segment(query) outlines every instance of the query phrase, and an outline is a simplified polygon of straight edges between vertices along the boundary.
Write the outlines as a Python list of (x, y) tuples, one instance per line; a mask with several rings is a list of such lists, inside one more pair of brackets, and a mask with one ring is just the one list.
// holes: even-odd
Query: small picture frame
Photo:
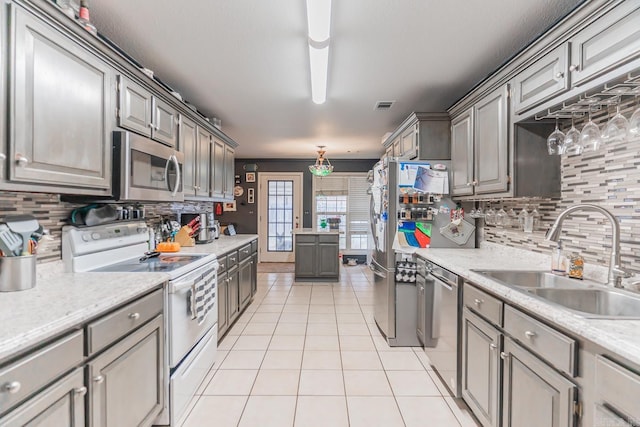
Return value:
[(252, 204), (254, 203), (254, 188), (248, 188), (247, 191), (247, 203)]
[(245, 180), (247, 183), (252, 182), (256, 182), (256, 176), (255, 172), (247, 172), (245, 175)]
[(233, 201), (224, 203), (223, 208), (225, 212), (233, 212), (237, 211), (236, 205), (236, 201), (234, 199)]

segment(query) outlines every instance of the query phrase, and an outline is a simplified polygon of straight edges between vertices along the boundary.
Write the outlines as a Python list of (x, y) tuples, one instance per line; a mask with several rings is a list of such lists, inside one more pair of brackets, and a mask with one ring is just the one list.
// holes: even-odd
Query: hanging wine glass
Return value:
[(482, 208), (482, 202), (479, 202), (478, 207), (476, 210), (476, 218), (484, 218), (485, 213), (484, 212)]
[(534, 207), (530, 214), (533, 220), (533, 230), (535, 230), (539, 228), (540, 224), (540, 214), (537, 209), (535, 205)]
[(578, 155), (583, 153), (583, 147), (580, 140), (580, 132), (576, 129), (574, 121), (574, 117), (572, 114), (571, 123), (571, 129), (565, 134), (564, 147), (564, 153), (568, 155)]
[(474, 199), (472, 202), (472, 208), (469, 213), (469, 216), (472, 218), (477, 218), (476, 203), (476, 202)]
[(549, 136), (547, 140), (548, 154), (551, 155), (562, 155), (563, 151), (565, 136), (563, 132), (559, 130), (558, 125), (558, 118), (556, 117), (555, 129)]
[(589, 120), (584, 126), (580, 134), (580, 141), (582, 146), (584, 150), (596, 151), (600, 147), (601, 139), (601, 135), (599, 127), (592, 121), (592, 111), (593, 110), (589, 109)]
[(629, 122), (620, 112), (620, 102), (616, 106), (616, 114), (607, 123), (601, 136), (603, 142), (607, 144), (621, 142), (626, 140), (628, 136), (629, 126)]
[(485, 213), (485, 223), (488, 225), (496, 225), (496, 213), (489, 202), (488, 208)]
[(517, 226), (518, 222), (518, 218), (517, 214), (514, 209), (512, 205), (507, 212), (508, 222), (509, 222), (509, 226)]
[(629, 134), (630, 138), (634, 138), (640, 136), (640, 97), (636, 96), (636, 109), (632, 115), (629, 120)]
[(501, 209), (497, 211), (496, 216), (496, 224), (499, 226), (507, 226), (508, 224), (508, 218), (507, 213), (504, 209), (504, 202), (502, 199), (501, 204)]
[(526, 221), (529, 216), (529, 212), (527, 211), (526, 207), (523, 207), (523, 208), (518, 215), (518, 220), (520, 227), (520, 228), (524, 229)]

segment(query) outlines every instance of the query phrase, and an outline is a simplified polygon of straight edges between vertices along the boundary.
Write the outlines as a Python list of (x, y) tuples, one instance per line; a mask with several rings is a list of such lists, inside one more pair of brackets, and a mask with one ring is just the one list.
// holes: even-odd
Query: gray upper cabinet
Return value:
[(224, 198), (229, 200), (233, 200), (234, 196), (233, 191), (235, 180), (234, 181), (235, 171), (235, 150), (229, 146), (225, 146), (224, 175), (225, 173), (224, 186)]
[(185, 197), (196, 196), (197, 184), (197, 154), (198, 138), (197, 125), (184, 115), (180, 117), (179, 148), (184, 155), (185, 160), (182, 171), (183, 187)]
[(538, 427), (542, 426), (557, 427), (571, 427), (575, 425), (574, 408), (577, 398), (577, 387), (528, 351), (509, 338), (505, 338), (504, 350), (505, 358), (503, 380), (503, 427)]
[(152, 118), (152, 96), (150, 92), (121, 75), (118, 75), (118, 109), (116, 113), (118, 126), (146, 136), (151, 136)]
[(474, 175), (476, 183), (475, 194), (504, 192), (508, 190), (509, 183), (508, 170), (508, 85), (504, 85), (475, 104), (474, 109)]
[(152, 138), (158, 141), (175, 148), (177, 145), (177, 127), (178, 119), (176, 111), (166, 103), (156, 97), (153, 97), (152, 102), (152, 121), (153, 125), (152, 134)]
[(579, 85), (588, 81), (595, 77), (613, 69), (621, 64), (640, 56), (640, 3), (636, 1), (624, 1), (578, 33), (571, 40), (571, 64), (569, 69), (571, 73), (572, 85)]
[(211, 134), (205, 129), (199, 126), (198, 125), (197, 140), (197, 156), (196, 154), (197, 163), (196, 196), (208, 197), (210, 196), (211, 174)]
[(569, 86), (568, 60), (569, 52), (569, 43), (564, 43), (556, 48), (534, 63), (515, 77), (512, 83), (514, 95), (513, 107), (517, 115), (547, 100), (568, 90)]
[(111, 121), (107, 109), (111, 104), (111, 95), (114, 84), (112, 71), (108, 65), (49, 25), (39, 20), (19, 6), (10, 4), (10, 19), (13, 55), (9, 77), (11, 90), (10, 107), (9, 181), (21, 184), (42, 184), (42, 187), (30, 187), (29, 190), (52, 191), (65, 193), (105, 195), (111, 192)]
[(471, 108), (453, 120), (451, 126), (451, 144), (452, 170), (451, 174), (452, 180), (451, 190), (453, 195), (472, 195), (474, 190), (472, 183), (473, 179), (473, 109)]
[(448, 113), (422, 113), (418, 112), (410, 114), (388, 138), (384, 143), (386, 156), (392, 155), (397, 158), (409, 160), (413, 159), (432, 160), (447, 160), (451, 159), (450, 142), (450, 119)]
[(116, 113), (118, 126), (149, 137), (157, 141), (172, 147), (177, 147), (178, 131), (178, 114), (174, 108), (154, 95), (146, 89), (119, 74), (118, 79), (119, 104)]
[(226, 165), (225, 160), (225, 144), (214, 136), (212, 145), (213, 153), (213, 163), (212, 170), (213, 174), (212, 185), (212, 196), (216, 198), (223, 198), (225, 191), (225, 169)]

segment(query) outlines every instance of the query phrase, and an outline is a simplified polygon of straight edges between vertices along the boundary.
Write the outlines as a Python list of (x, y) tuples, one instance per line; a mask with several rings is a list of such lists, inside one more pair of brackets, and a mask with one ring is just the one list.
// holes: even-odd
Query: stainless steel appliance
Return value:
[[(385, 336), (390, 346), (420, 346), (416, 333), (417, 315), (416, 306), (417, 290), (415, 282), (409, 284), (396, 282), (396, 264), (403, 256), (401, 252), (410, 253), (417, 248), (393, 249), (398, 246), (399, 229), (409, 224), (430, 231), (429, 247), (444, 248), (472, 248), (475, 244), (475, 230), (470, 231), (465, 243), (459, 244), (445, 236), (440, 230), (451, 222), (448, 211), (457, 205), (446, 196), (439, 199), (428, 191), (433, 183), (421, 181), (422, 173), (415, 172), (431, 169), (430, 165), (441, 164), (449, 169), (451, 161), (408, 161), (390, 160), (386, 158), (374, 166), (370, 180), (371, 205), (370, 214), (372, 244), (368, 258), (374, 274), (374, 318), (380, 330)], [(407, 180), (407, 171), (413, 171), (413, 178)], [(445, 195), (448, 191), (445, 184), (442, 191)]]
[(460, 338), (459, 329), (461, 322), (462, 289), (458, 276), (431, 262), (425, 262), (418, 258), (418, 286), (424, 286), (424, 295), (418, 301), (418, 310), (424, 309), (424, 318), (418, 328), (423, 327), (424, 337), (423, 343), (425, 351), (432, 365), (448, 387), (454, 397), (461, 397), (461, 377)]
[(165, 374), (166, 407), (155, 421), (155, 425), (177, 425), (184, 414), (189, 401), (215, 361), (217, 345), (217, 270), (219, 265), (215, 254), (183, 254), (179, 253), (161, 254), (156, 257), (141, 257), (148, 249), (148, 231), (144, 222), (130, 222), (122, 224), (113, 224), (90, 227), (67, 226), (63, 228), (63, 260), (66, 271), (73, 272), (95, 271), (100, 272), (162, 272), (168, 274), (169, 282), (165, 289), (165, 305), (166, 357), (168, 361)]
[(116, 130), (113, 134), (113, 198), (117, 200), (156, 201), (184, 201), (181, 176), (184, 159), (184, 155), (178, 151), (147, 138), (130, 132)]

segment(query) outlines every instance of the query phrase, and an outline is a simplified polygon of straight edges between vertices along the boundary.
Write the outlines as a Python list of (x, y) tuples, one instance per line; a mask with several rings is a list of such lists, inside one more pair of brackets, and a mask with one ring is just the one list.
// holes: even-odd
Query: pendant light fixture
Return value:
[(317, 151), (318, 155), (315, 164), (309, 166), (309, 169), (312, 174), (321, 177), (326, 176), (333, 172), (333, 167), (330, 163), (328, 159), (324, 157), (326, 151), (324, 150), (325, 146), (318, 146), (319, 150)]

